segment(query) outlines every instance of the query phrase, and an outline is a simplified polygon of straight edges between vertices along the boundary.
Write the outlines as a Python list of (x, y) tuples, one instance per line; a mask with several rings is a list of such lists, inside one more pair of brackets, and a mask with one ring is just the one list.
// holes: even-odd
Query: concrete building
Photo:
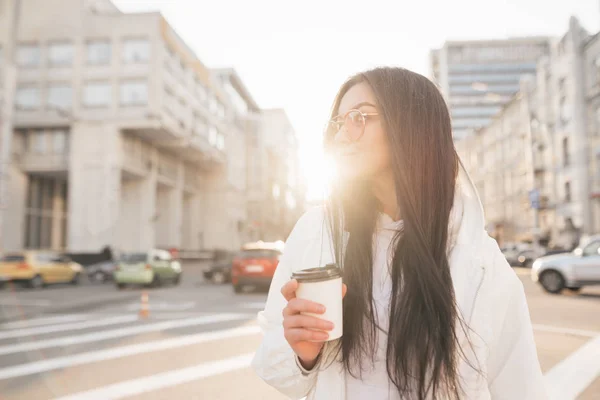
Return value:
[[(245, 198), (246, 184), (243, 172), (246, 160), (244, 114), (256, 113), (258, 108), (234, 73), (214, 73), (203, 64), (159, 13), (122, 14), (110, 1), (58, 0), (22, 0), (17, 56), (19, 69), (15, 103), (15, 126), (9, 194), (4, 212), (4, 251), (31, 248), (67, 249), (72, 252), (98, 251), (106, 245), (126, 251), (145, 250), (154, 246), (194, 249), (238, 249), (248, 236)], [(0, 27), (7, 26), (10, 16), (6, 2), (0, 2)], [(1, 30), (0, 49), (5, 49), (8, 42), (7, 31)], [(4, 72), (0, 56), (0, 75)]]
[(549, 39), (545, 37), (534, 37), (530, 38), (513, 38), (502, 40), (456, 41), (446, 42), (442, 48), (430, 52), (430, 64), (432, 79), (438, 84), (448, 103), (452, 114), (452, 128), (455, 139), (459, 140), (490, 123), (491, 119), (512, 97), (519, 89), (519, 82), (522, 76), (535, 74), (537, 59), (548, 52)]
[(251, 223), (253, 240), (273, 241), (286, 239), (297, 220), (305, 210), (305, 192), (299, 166), (298, 151), (298, 144), (296, 134), (284, 110), (280, 109), (263, 110), (260, 121), (260, 133), (250, 145), (249, 149), (256, 156), (251, 159), (248, 168), (249, 196), (249, 218)]
[[(600, 206), (596, 201), (600, 187), (597, 183), (599, 161), (597, 156), (599, 123), (597, 110), (599, 106), (597, 67), (600, 54), (600, 43), (597, 36), (591, 37), (575, 18), (570, 18), (568, 33), (553, 42), (548, 53), (537, 62), (535, 79), (521, 79), (521, 89), (494, 119), (489, 126), (478, 131), (475, 137), (457, 144), (457, 148), (482, 190), (487, 218), (492, 232), (506, 241), (522, 240), (540, 237), (556, 245), (572, 247), (581, 234), (591, 234), (600, 232)], [(539, 191), (539, 209), (532, 209), (529, 197), (531, 190)]]

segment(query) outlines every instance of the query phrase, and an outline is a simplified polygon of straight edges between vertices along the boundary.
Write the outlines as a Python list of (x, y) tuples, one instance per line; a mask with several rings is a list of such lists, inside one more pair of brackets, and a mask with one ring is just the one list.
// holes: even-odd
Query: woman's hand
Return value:
[[(281, 292), (288, 302), (287, 306), (283, 310), (283, 319), (284, 335), (286, 339), (304, 367), (311, 370), (314, 366), (317, 358), (329, 336), (327, 332), (334, 328), (333, 323), (313, 316), (302, 315), (302, 313), (324, 314), (325, 310), (325, 306), (303, 299), (296, 298), (296, 291), (298, 287), (298, 283), (294, 278), (282, 287)], [(342, 297), (345, 296), (347, 288), (343, 284), (342, 293)]]

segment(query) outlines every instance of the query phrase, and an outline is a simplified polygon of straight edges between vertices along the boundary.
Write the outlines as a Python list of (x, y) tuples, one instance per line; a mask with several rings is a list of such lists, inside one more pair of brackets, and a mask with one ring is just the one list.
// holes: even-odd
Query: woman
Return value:
[[(341, 88), (333, 106), (332, 120), (325, 139), (326, 149), (334, 154), (339, 174), (326, 207), (310, 210), (300, 219), (288, 239), (285, 252), (274, 277), (265, 310), (258, 315), (266, 335), (252, 363), (256, 371), (269, 384), (291, 398), (336, 399), (543, 399), (545, 395), (523, 288), (492, 239), (485, 232), (483, 211), (474, 186), (455, 153), (448, 109), (437, 87), (421, 75), (400, 68), (379, 68), (353, 76)], [(330, 323), (301, 313), (321, 311), (318, 304), (294, 298), (298, 282), (290, 279), (292, 272), (334, 262), (342, 267), (344, 283), (343, 338), (326, 343)]]

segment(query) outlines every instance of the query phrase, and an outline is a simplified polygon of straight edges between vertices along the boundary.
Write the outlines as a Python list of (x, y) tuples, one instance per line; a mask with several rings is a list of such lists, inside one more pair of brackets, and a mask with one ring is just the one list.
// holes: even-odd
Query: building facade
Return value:
[(430, 66), (433, 80), (438, 84), (449, 105), (452, 116), (452, 128), (455, 139), (459, 140), (490, 123), (491, 119), (512, 97), (519, 89), (519, 81), (522, 76), (535, 74), (537, 60), (549, 50), (549, 39), (545, 37), (535, 37), (531, 38), (514, 38), (503, 40), (461, 41), (447, 41), (442, 48), (434, 50), (430, 53)]
[(506, 241), (533, 240), (541, 239), (551, 245), (572, 248), (582, 234), (600, 233), (600, 209), (597, 203), (598, 150), (599, 112), (597, 65), (600, 65), (600, 43), (596, 35), (591, 37), (575, 18), (571, 18), (568, 32), (560, 39), (553, 41), (548, 53), (537, 62), (535, 78), (521, 79), (520, 90), (487, 127), (478, 130), (474, 137), (457, 144), (457, 149), (471, 173), (481, 187), (489, 228), (496, 236)]
[[(122, 251), (142, 251), (152, 247), (172, 247), (190, 249), (238, 249), (250, 236), (246, 198), (247, 136), (258, 132), (258, 108), (233, 70), (212, 71), (203, 64), (159, 13), (121, 13), (110, 1), (58, 0), (22, 0), (17, 45), (18, 78), (14, 102), (14, 131), (8, 197), (3, 213), (4, 251), (32, 248), (67, 249), (71, 252), (95, 252), (108, 245)], [(0, 27), (6, 26), (11, 15), (0, 11)], [(5, 32), (0, 38), (0, 49), (6, 49), (8, 37)], [(4, 72), (0, 57), (0, 75)]]
[(254, 155), (248, 167), (249, 197), (249, 217), (252, 228), (252, 239), (257, 240), (272, 241), (285, 240), (296, 222), (305, 209), (305, 192), (298, 159), (298, 141), (294, 130), (284, 109), (267, 109), (262, 111), (259, 123), (260, 133), (250, 145), (249, 149)]

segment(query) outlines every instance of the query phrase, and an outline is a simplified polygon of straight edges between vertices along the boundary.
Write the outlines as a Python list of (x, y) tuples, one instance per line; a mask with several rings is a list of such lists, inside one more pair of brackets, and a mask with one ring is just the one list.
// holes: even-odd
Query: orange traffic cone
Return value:
[(148, 292), (144, 291), (141, 296), (141, 305), (139, 313), (139, 317), (142, 318), (148, 318), (149, 316), (149, 301)]

